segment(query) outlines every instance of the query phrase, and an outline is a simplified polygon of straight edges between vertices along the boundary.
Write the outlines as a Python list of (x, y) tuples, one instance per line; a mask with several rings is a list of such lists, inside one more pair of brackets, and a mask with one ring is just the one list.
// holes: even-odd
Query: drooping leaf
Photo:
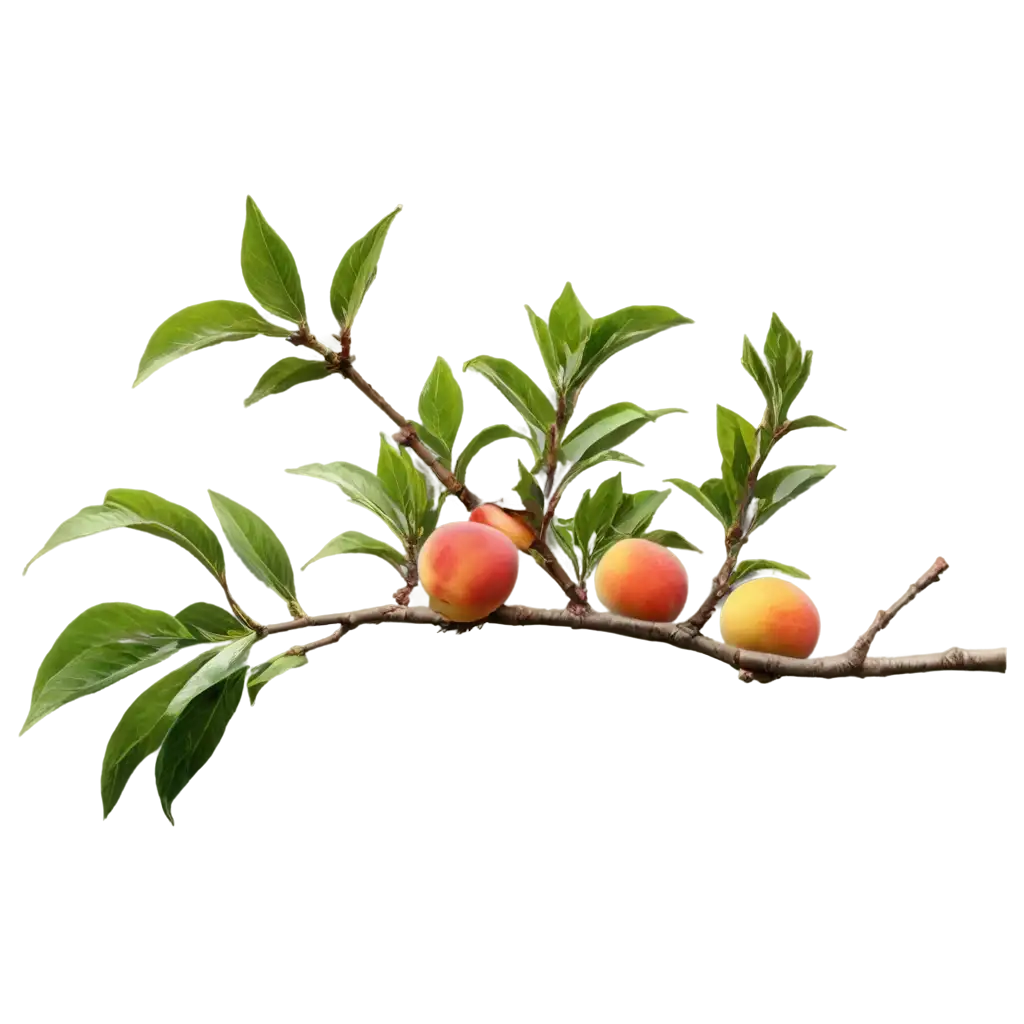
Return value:
[(694, 322), (670, 308), (662, 306), (631, 306), (599, 318), (593, 322), (589, 338), (582, 349), (583, 355), (572, 382), (572, 387), (578, 388), (609, 358), (628, 347), (666, 329)]
[(402, 511), (390, 498), (379, 480), (374, 474), (355, 465), (343, 462), (328, 464), (311, 464), (286, 471), (293, 474), (307, 476), (336, 484), (351, 501), (369, 510), (382, 519), (397, 536), (404, 537), (403, 516)]
[(729, 579), (730, 585), (735, 585), (745, 579), (759, 572), (773, 570), (797, 578), (810, 579), (809, 575), (794, 567), (769, 560), (757, 559), (741, 561), (736, 567)]
[(186, 307), (165, 320), (152, 335), (141, 358), (133, 388), (139, 384), (158, 369), (177, 358), (216, 344), (251, 338), (258, 335), (277, 337), (287, 337), (292, 333), (292, 329), (270, 323), (248, 304), (226, 300), (217, 300)]
[(375, 279), (382, 248), (392, 222), (402, 208), (400, 204), (346, 251), (336, 271), (331, 286), (330, 299), (332, 311), (343, 331), (350, 330), (367, 291)]
[(534, 529), (540, 528), (544, 514), (544, 497), (542, 489), (534, 477), (520, 461), (519, 465), (520, 478), (514, 489), (523, 502), (529, 520)]
[(311, 564), (323, 558), (335, 555), (349, 553), (359, 553), (373, 555), (384, 560), (402, 572), (406, 560), (404, 555), (386, 543), (356, 531), (346, 531), (330, 541), (314, 556), (302, 566), (303, 570)]
[(461, 389), (446, 361), (442, 358), (438, 357), (420, 395), (418, 409), (421, 420), (424, 426), (444, 443), (450, 454), (463, 416), (463, 398)]
[(239, 659), (260, 638), (254, 633), (249, 633), (220, 647), (210, 660), (176, 693), (167, 707), (167, 715), (177, 715), (185, 705), (225, 677), (230, 672), (238, 666)]
[(487, 356), (479, 356), (467, 361), (462, 370), (472, 369), (480, 373), (493, 383), (498, 389), (520, 413), (526, 421), (544, 435), (555, 421), (556, 415), (551, 402), (535, 382), (526, 374), (512, 363), (503, 359)]
[(672, 481), (683, 493), (692, 495), (714, 512), (717, 517), (725, 527), (732, 525), (733, 503), (722, 480), (693, 480), (686, 476), (673, 476)]
[(138, 523), (138, 517), (124, 509), (113, 508), (103, 505), (75, 505), (58, 519), (33, 546), (25, 560), (26, 569), (48, 551), (58, 545), (102, 534)]
[(551, 531), (557, 543), (571, 563), (577, 581), (581, 580), (580, 564), (574, 547), (572, 530), (563, 520), (553, 519), (550, 525)]
[(287, 357), (274, 364), (262, 376), (251, 394), (244, 400), (246, 408), (270, 395), (282, 393), (299, 384), (311, 381), (324, 379), (331, 374), (332, 370), (325, 361), (307, 359), (296, 357)]
[(563, 381), (562, 372), (562, 364), (557, 355), (548, 324), (541, 318), (527, 304), (526, 308), (533, 332), (552, 386), (557, 392), (561, 389)]
[(217, 581), (224, 570), (224, 545), (209, 524), (182, 505), (169, 501), (152, 490), (143, 490), (133, 487), (112, 487), (103, 496), (103, 502), (108, 506), (133, 513), (137, 519), (123, 529), (131, 537), (147, 537), (159, 544), (170, 544), (180, 552), (188, 562), (209, 578)]
[(665, 547), (683, 550), (691, 550), (701, 554), (703, 552), (675, 531), (665, 530), (655, 530), (641, 534), (642, 538), (653, 542)]
[(228, 498), (210, 490), (209, 495), (215, 511), (230, 545), (249, 571), (285, 601), (291, 613), (297, 616), (302, 614), (295, 593), (294, 575), (290, 560), (281, 542), (271, 528), (258, 516), (250, 510)]
[(755, 381), (762, 394), (771, 413), (771, 425), (774, 429), (780, 397), (777, 393), (768, 370), (759, 354), (746, 336), (744, 336), (743, 349), (741, 364)]
[(648, 411), (628, 402), (614, 404), (589, 415), (561, 441), (560, 451), (567, 461), (574, 462), (615, 446), (633, 434), (645, 424), (656, 421), (660, 416), (670, 413), (687, 411), (682, 409), (664, 409)]
[(118, 723), (107, 744), (101, 772), (101, 794), (105, 819), (117, 803), (130, 776), (144, 759), (158, 750), (174, 719), (166, 713), (170, 702), (195, 672), (216, 655), (216, 650), (208, 650), (186, 664), (174, 670), (148, 688), (131, 704)]
[(247, 688), (251, 705), (255, 703), (255, 699), (262, 688), (274, 678), (292, 669), (306, 665), (309, 659), (303, 654), (290, 654), (287, 652), (251, 669), (247, 683)]
[(63, 630), (40, 665), (34, 685), (30, 707), (22, 733), (48, 714), (75, 699), (96, 692), (133, 673), (162, 661), (178, 650), (196, 644), (197, 640), (186, 626), (169, 614), (124, 603), (108, 603), (95, 606), (82, 613)]
[(581, 460), (572, 465), (560, 481), (557, 488), (557, 492), (560, 496), (570, 483), (582, 473), (595, 466), (607, 461), (618, 461), (640, 466), (644, 464), (623, 453), (612, 450), (607, 450)]
[(423, 516), (427, 510), (428, 496), (425, 479), (416, 468), (404, 446), (397, 448), (389, 444), (383, 432), (380, 436), (380, 444), (377, 476), (381, 485), (395, 507), (401, 510), (401, 518), (404, 534), (414, 538), (418, 534)]
[(241, 268), (246, 285), (252, 295), (264, 309), (296, 324), (306, 321), (305, 302), (296, 263), (286, 244), (270, 226), (250, 195), (246, 201), (246, 217), (241, 250)]
[(454, 474), (459, 481), (465, 482), (465, 475), (472, 459), (485, 447), (499, 440), (513, 438), (529, 441), (529, 438), (505, 425), (493, 425), (479, 432), (465, 447), (456, 462)]
[(238, 707), (244, 685), (245, 669), (241, 668), (226, 676), (197, 694), (179, 712), (165, 735), (156, 760), (156, 785), (164, 813), (173, 826), (174, 822), (171, 810), (174, 799), (210, 758), (222, 739), (228, 723)]

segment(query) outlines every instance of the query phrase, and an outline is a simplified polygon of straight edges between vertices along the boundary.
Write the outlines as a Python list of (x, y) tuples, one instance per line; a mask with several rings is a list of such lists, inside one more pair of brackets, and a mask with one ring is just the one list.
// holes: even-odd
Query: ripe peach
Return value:
[(816, 645), (820, 631), (820, 619), (816, 607), (802, 590), (788, 581), (765, 576), (743, 584), (729, 595), (721, 611), (720, 631), (725, 643), (742, 649), (799, 658), (809, 657)]
[(503, 604), (511, 594), (517, 578), (519, 553), (513, 543), (498, 530), (478, 522), (457, 522), (438, 527), (428, 538), (421, 548), (418, 563), (419, 580), (430, 597), (430, 607), (451, 620), (461, 622), (473, 622), (484, 618)]
[(602, 558), (597, 568), (595, 582), (598, 598), (611, 612), (635, 618), (658, 622), (673, 622), (682, 611), (688, 592), (688, 578), (684, 566), (670, 550), (653, 542), (638, 538), (626, 538), (613, 545)]
[(499, 530), (513, 542), (519, 550), (525, 551), (529, 549), (535, 538), (533, 533), (523, 521), (507, 513), (495, 504), (483, 504), (473, 509), (469, 516), (470, 521), (485, 524)]

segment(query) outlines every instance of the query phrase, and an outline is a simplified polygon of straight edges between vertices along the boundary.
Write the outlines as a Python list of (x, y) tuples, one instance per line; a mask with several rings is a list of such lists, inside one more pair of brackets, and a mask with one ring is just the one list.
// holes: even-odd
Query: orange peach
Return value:
[(525, 551), (529, 549), (534, 540), (534, 533), (525, 522), (507, 513), (495, 504), (483, 504), (473, 509), (469, 516), (470, 521), (484, 524), (499, 530), (513, 542), (519, 550)]
[(721, 612), (720, 631), (725, 643), (742, 649), (799, 658), (808, 658), (816, 646), (820, 631), (820, 619), (816, 607), (802, 590), (788, 581), (772, 577), (764, 577), (742, 584), (728, 596)]
[(626, 538), (614, 544), (601, 559), (595, 575), (595, 584), (598, 597), (608, 610), (617, 614), (654, 622), (671, 622), (678, 617), (685, 603), (688, 591), (688, 578), (684, 566), (670, 550), (653, 542), (638, 538)]
[(484, 618), (503, 604), (511, 594), (517, 578), (519, 553), (513, 543), (498, 530), (478, 522), (459, 522), (441, 526), (431, 534), (421, 548), (418, 563), (419, 580), (430, 597), (430, 607), (451, 620), (459, 622), (474, 622)]

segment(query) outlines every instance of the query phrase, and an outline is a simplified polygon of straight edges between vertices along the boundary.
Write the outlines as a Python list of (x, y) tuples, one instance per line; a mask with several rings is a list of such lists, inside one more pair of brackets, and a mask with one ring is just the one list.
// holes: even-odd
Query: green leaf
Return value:
[(551, 307), (548, 324), (554, 351), (562, 366), (566, 363), (566, 354), (580, 351), (589, 339), (595, 322), (582, 305), (573, 290), (571, 284), (567, 282), (561, 294)]
[(251, 394), (245, 400), (243, 404), (247, 407), (270, 395), (282, 393), (299, 384), (311, 381), (324, 379), (331, 374), (332, 370), (325, 361), (307, 359), (296, 357), (287, 357), (274, 364), (262, 376)]
[(242, 668), (247, 662), (249, 651), (259, 638), (256, 633), (251, 632), (229, 644), (217, 649), (214, 658), (199, 668), (168, 705), (168, 713), (176, 716), (195, 698)]
[(285, 653), (251, 669), (247, 684), (250, 703), (252, 705), (261, 689), (274, 678), (292, 669), (306, 665), (309, 659), (303, 654), (296, 654)]
[(388, 544), (356, 531), (346, 531), (328, 542), (321, 551), (303, 565), (303, 570), (311, 564), (323, 558), (335, 555), (349, 553), (362, 553), (376, 556), (386, 561), (399, 570), (402, 575), (406, 560), (405, 556)]
[(527, 304), (525, 307), (529, 317), (532, 329), (544, 362), (551, 383), (556, 392), (560, 391), (563, 383), (562, 365), (556, 353), (549, 328), (546, 322), (533, 311)]
[(387, 494), (380, 481), (374, 474), (355, 465), (343, 462), (328, 464), (311, 464), (286, 471), (293, 474), (308, 476), (337, 485), (352, 502), (371, 511), (386, 523), (398, 537), (404, 537), (403, 514)]
[(616, 531), (621, 534), (631, 537), (642, 533), (661, 505), (670, 495), (671, 491), (667, 489), (659, 492), (649, 492), (643, 495), (635, 495), (630, 508), (624, 516), (616, 516), (613, 524)]
[(789, 422), (788, 432), (792, 432), (793, 430), (811, 427), (833, 427), (845, 431), (846, 429), (832, 422), (817, 416), (805, 416)]
[[(765, 354), (778, 395), (782, 396), (800, 373), (802, 356), (800, 345), (774, 312), (764, 347)], [(780, 420), (785, 417), (785, 413), (780, 406), (779, 415)]]
[(694, 322), (669, 307), (657, 306), (630, 306), (594, 320), (589, 339), (583, 348), (582, 360), (572, 382), (572, 388), (578, 388), (609, 358), (628, 347), (669, 328)]
[(725, 526), (732, 526), (733, 507), (731, 499), (722, 480), (693, 480), (686, 476), (673, 476), (672, 481), (685, 494), (691, 494), (712, 510)]
[(581, 501), (574, 519), (578, 542), (582, 550), (588, 550), (591, 537), (601, 534), (610, 529), (617, 513), (624, 499), (620, 472), (615, 476), (607, 479), (600, 484), (588, 502)]
[(452, 453), (450, 448), (442, 439), (438, 437), (422, 424), (416, 421), (410, 420), (409, 424), (423, 443), (436, 455), (441, 463), (447, 468), (451, 468)]
[(582, 473), (595, 466), (607, 461), (618, 461), (640, 466), (644, 465), (630, 456), (611, 450), (602, 452), (581, 460), (572, 465), (558, 484), (557, 491), (559, 497), (571, 482)]
[(800, 487), (831, 472), (834, 467), (829, 463), (823, 462), (813, 466), (781, 466), (766, 473), (758, 480), (757, 496), (768, 503), (765, 511), (788, 498)]
[(756, 448), (756, 432), (754, 427), (740, 415), (718, 404), (717, 409), (717, 430), (718, 442), (722, 457), (722, 477), (731, 501), (731, 508), (737, 507), (739, 496), (745, 490), (752, 460), (755, 456)]
[(227, 609), (222, 601), (202, 601), (191, 598), (183, 601), (169, 601), (166, 605), (167, 609), (185, 629), (190, 637), (200, 640), (213, 636), (223, 640), (250, 632), (244, 623), (240, 623)]
[(810, 375), (813, 351), (807, 351), (804, 356), (802, 365), (785, 390), (780, 407), (780, 418), (784, 420), (788, 415), (792, 403), (803, 388)]
[(164, 812), (169, 821), (174, 824), (171, 808), (175, 798), (209, 759), (221, 741), (228, 723), (238, 707), (244, 683), (246, 669), (242, 668), (224, 677), (192, 698), (178, 714), (165, 735), (156, 760), (156, 786)]
[(396, 448), (389, 444), (385, 436), (381, 432), (377, 476), (384, 490), (397, 508), (401, 509), (404, 534), (413, 538), (419, 531), (422, 518), (427, 509), (428, 497), (425, 479), (416, 468), (405, 448)]
[(518, 438), (529, 442), (529, 438), (505, 425), (494, 425), (484, 429), (473, 438), (465, 447), (456, 462), (454, 474), (459, 481), (465, 482), (465, 474), (472, 459), (485, 447), (499, 440), (511, 438)]
[(449, 455), (454, 444), (463, 415), (463, 398), (461, 389), (446, 361), (442, 358), (438, 357), (420, 395), (418, 409), (423, 424), (429, 432), (442, 440), (447, 447)]
[(113, 487), (103, 495), (103, 502), (108, 506), (133, 513), (137, 520), (125, 527), (125, 533), (135, 537), (147, 537), (161, 544), (172, 544), (191, 564), (216, 582), (224, 570), (224, 545), (208, 523), (185, 507), (169, 501), (151, 490), (142, 490), (132, 487)]
[(269, 526), (252, 511), (211, 489), (209, 495), (215, 511), (230, 545), (248, 570), (283, 599), (294, 616), (303, 614), (296, 597), (293, 570), (288, 556), (281, 542)]
[(729, 585), (734, 585), (746, 578), (756, 573), (769, 570), (773, 570), (797, 578), (810, 579), (809, 575), (794, 567), (773, 561), (761, 559), (742, 561), (737, 565), (729, 580)]
[(553, 519), (550, 525), (551, 531), (556, 541), (571, 563), (577, 581), (581, 580), (580, 564), (573, 543), (573, 533), (563, 520)]
[(259, 335), (287, 337), (292, 333), (291, 329), (270, 323), (248, 304), (226, 300), (216, 300), (187, 307), (174, 314), (162, 323), (152, 335), (142, 356), (133, 388), (139, 384), (158, 369), (177, 358), (219, 343), (246, 339)]
[(544, 435), (557, 417), (551, 402), (535, 382), (514, 364), (506, 360), (487, 356), (479, 356), (467, 361), (462, 370), (473, 369), (489, 379), (529, 423)]
[(34, 722), (78, 698), (105, 688), (147, 669), (152, 669), (164, 663), (184, 645), (195, 641), (169, 640), (165, 637), (155, 637), (150, 640), (116, 640), (91, 647), (72, 658), (70, 662), (48, 678), (34, 694), (25, 715), (26, 725)]
[(768, 370), (759, 354), (746, 336), (744, 336), (741, 364), (755, 381), (762, 394), (771, 413), (772, 426), (773, 430), (778, 411), (779, 397), (776, 391)]
[(514, 489), (521, 499), (532, 525), (535, 529), (539, 528), (543, 520), (544, 512), (544, 497), (542, 489), (534, 477), (521, 462), (518, 463), (520, 474), (520, 479)]
[(216, 650), (208, 650), (186, 664), (176, 669), (145, 690), (129, 707), (122, 717), (108, 741), (101, 770), (101, 793), (105, 819), (118, 801), (130, 776), (144, 759), (158, 750), (174, 720), (167, 712), (170, 702), (197, 671), (217, 654)]
[(252, 295), (264, 309), (296, 324), (306, 321), (305, 302), (296, 263), (286, 244), (269, 225), (251, 197), (246, 198), (246, 217), (241, 250), (241, 268), (246, 285)]
[(332, 311), (343, 331), (350, 330), (367, 291), (375, 278), (383, 245), (392, 222), (402, 208), (400, 204), (346, 251), (336, 271), (331, 285), (330, 298)]
[(561, 441), (560, 451), (567, 461), (574, 462), (615, 446), (633, 434), (645, 424), (656, 421), (660, 416), (674, 412), (686, 412), (682, 409), (666, 409), (647, 411), (632, 403), (622, 402), (611, 405), (588, 416)]
[(26, 569), (51, 549), (63, 544), (130, 526), (138, 522), (138, 517), (125, 509), (113, 508), (103, 505), (76, 505), (58, 519), (33, 546), (25, 560)]
[(656, 530), (641, 534), (642, 538), (653, 542), (665, 547), (683, 550), (691, 550), (702, 554), (702, 551), (675, 531), (663, 530)]

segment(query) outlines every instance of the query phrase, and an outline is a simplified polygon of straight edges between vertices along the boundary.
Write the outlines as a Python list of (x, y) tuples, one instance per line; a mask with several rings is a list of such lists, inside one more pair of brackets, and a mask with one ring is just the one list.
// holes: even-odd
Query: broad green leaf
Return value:
[(746, 336), (744, 336), (741, 364), (755, 381), (762, 394), (771, 413), (772, 427), (774, 426), (778, 410), (779, 398), (768, 370), (759, 354)]
[(694, 322), (670, 308), (661, 306), (630, 306), (594, 320), (590, 336), (583, 348), (581, 362), (571, 384), (575, 388), (580, 387), (607, 359), (628, 347), (666, 329)]
[(525, 307), (529, 317), (532, 329), (544, 362), (551, 383), (556, 392), (560, 391), (563, 383), (562, 366), (555, 349), (547, 323), (534, 312), (528, 304)]
[(167, 640), (186, 639), (191, 635), (173, 614), (150, 604), (131, 601), (96, 601), (77, 612), (60, 625), (55, 636), (43, 652), (36, 670), (33, 692), (38, 693), (52, 677), (90, 647), (115, 640), (138, 639), (145, 637), (159, 637)]
[(246, 285), (252, 295), (264, 309), (296, 324), (306, 321), (305, 302), (296, 263), (286, 244), (270, 226), (251, 197), (246, 199), (246, 217), (241, 250), (241, 268)]
[(155, 637), (150, 640), (114, 640), (91, 647), (72, 658), (68, 664), (50, 677), (33, 696), (25, 715), (27, 725), (64, 706), (71, 701), (166, 664), (184, 648), (197, 645), (197, 640), (169, 640), (165, 637)]
[(712, 510), (725, 526), (731, 526), (733, 511), (732, 501), (722, 480), (693, 480), (686, 476), (673, 476), (672, 481), (685, 494), (691, 494)]
[(323, 379), (330, 375), (332, 370), (325, 361), (307, 359), (296, 357), (287, 357), (274, 364), (263, 374), (251, 394), (245, 400), (243, 404), (247, 407), (270, 395), (282, 393), (301, 383)]
[(463, 398), (461, 389), (446, 361), (442, 358), (438, 357), (420, 395), (418, 409), (421, 420), (427, 430), (443, 441), (450, 454), (463, 416)]
[(33, 546), (25, 560), (26, 568), (51, 549), (58, 545), (91, 537), (138, 523), (138, 517), (125, 509), (113, 508), (103, 505), (75, 505), (57, 520)]
[(248, 304), (226, 300), (216, 300), (187, 307), (169, 317), (153, 333), (142, 356), (133, 388), (139, 384), (158, 369), (177, 358), (216, 344), (251, 338), (258, 335), (277, 337), (287, 337), (292, 333), (292, 329), (270, 323)]
[[(777, 314), (773, 313), (764, 348), (766, 358), (779, 397), (784, 396), (787, 389), (800, 373), (802, 356), (801, 347), (789, 330), (782, 323)], [(779, 415), (780, 420), (785, 417), (785, 413), (780, 406)]]
[(351, 501), (371, 511), (386, 523), (398, 537), (404, 537), (402, 509), (396, 506), (374, 474), (355, 465), (343, 462), (329, 464), (311, 464), (286, 471), (293, 474), (308, 476), (337, 485)]
[(562, 521), (554, 518), (550, 525), (552, 533), (556, 541), (569, 560), (574, 570), (574, 579), (580, 582), (581, 578), (580, 564), (573, 543), (573, 531)]
[(719, 447), (722, 455), (722, 477), (734, 508), (737, 506), (739, 496), (746, 488), (748, 475), (756, 450), (756, 432), (754, 427), (740, 415), (718, 404), (717, 409), (717, 434)]
[(809, 350), (804, 355), (802, 365), (786, 388), (782, 397), (779, 416), (783, 420), (787, 417), (792, 404), (803, 388), (810, 375), (813, 352)]
[(320, 551), (302, 566), (303, 570), (311, 564), (323, 558), (335, 555), (349, 553), (359, 553), (373, 555), (383, 559), (402, 572), (406, 561), (405, 556), (388, 544), (356, 531), (346, 531), (328, 542)]
[(514, 489), (521, 499), (532, 526), (536, 529), (540, 527), (544, 514), (544, 497), (542, 489), (534, 477), (521, 462), (518, 463), (520, 474), (520, 479)]
[(306, 665), (309, 659), (303, 654), (290, 654), (287, 652), (251, 669), (247, 683), (247, 688), (251, 705), (255, 703), (255, 699), (262, 688), (274, 678), (292, 669)]
[(577, 506), (576, 511), (571, 519), (574, 539), (577, 546), (585, 553), (588, 549), (590, 540), (594, 532), (590, 509), (592, 498), (591, 492), (588, 488), (583, 494)]
[(116, 804), (130, 776), (145, 758), (158, 750), (174, 719), (167, 714), (168, 705), (194, 673), (216, 655), (216, 650), (208, 650), (186, 664), (176, 669), (145, 690), (129, 707), (122, 717), (108, 741), (101, 770), (101, 793), (105, 819)]
[(156, 760), (156, 785), (162, 808), (169, 821), (174, 824), (171, 808), (175, 798), (209, 759), (221, 741), (228, 723), (238, 707), (244, 685), (245, 669), (241, 668), (221, 679), (195, 696), (179, 712), (165, 735)]
[(209, 495), (215, 511), (230, 545), (248, 570), (283, 599), (293, 615), (301, 615), (302, 611), (296, 599), (293, 570), (288, 556), (281, 542), (269, 526), (252, 511), (224, 496), (210, 490)]
[(611, 405), (588, 416), (561, 441), (560, 452), (568, 462), (575, 462), (617, 445), (641, 428), (644, 424), (656, 421), (660, 416), (670, 413), (687, 411), (682, 409), (664, 409), (648, 411), (626, 401)]
[(837, 424), (817, 416), (805, 416), (789, 422), (788, 432), (792, 432), (793, 430), (811, 427), (833, 427), (845, 431), (846, 429)]
[(404, 446), (396, 448), (389, 444), (385, 435), (381, 432), (377, 476), (383, 488), (396, 507), (401, 509), (404, 528), (407, 535), (414, 536), (418, 533), (422, 518), (427, 509), (428, 497), (425, 479), (416, 468)]
[(416, 421), (409, 421), (410, 425), (420, 439), (438, 458), (441, 463), (447, 468), (451, 468), (452, 452), (449, 445), (422, 424)]
[(242, 668), (246, 664), (250, 649), (259, 639), (256, 633), (251, 632), (229, 644), (217, 649), (214, 658), (199, 668), (171, 701), (168, 707), (168, 713), (176, 717), (195, 698)]
[(343, 331), (350, 330), (367, 291), (375, 279), (382, 248), (392, 222), (402, 208), (400, 204), (346, 251), (336, 271), (331, 285), (330, 298), (332, 311)]
[(181, 601), (167, 601), (166, 608), (185, 629), (190, 636), (200, 640), (213, 636), (223, 640), (249, 632), (248, 628), (229, 612), (222, 601), (202, 601), (194, 599)]
[(552, 342), (556, 356), (561, 364), (565, 366), (565, 355), (583, 349), (590, 336), (595, 322), (582, 305), (573, 290), (571, 284), (567, 282), (561, 294), (551, 307), (548, 324)]
[(191, 564), (216, 582), (224, 570), (224, 545), (209, 524), (185, 507), (169, 501), (151, 490), (142, 490), (132, 487), (113, 487), (103, 495), (103, 502), (108, 506), (134, 513), (136, 521), (125, 527), (125, 533), (135, 537), (148, 537), (160, 544), (172, 544)]
[(769, 570), (773, 570), (797, 578), (810, 579), (809, 575), (794, 567), (769, 560), (758, 559), (741, 561), (736, 567), (729, 580), (730, 585), (734, 585), (746, 578), (756, 573)]
[(649, 492), (641, 496), (636, 494), (629, 510), (624, 516), (616, 516), (614, 522), (614, 528), (618, 533), (631, 537), (643, 532), (661, 505), (669, 496), (671, 491), (667, 489), (659, 492)]
[(655, 530), (641, 534), (642, 538), (653, 542), (665, 547), (683, 550), (691, 550), (702, 554), (702, 551), (675, 531), (663, 530)]
[(479, 356), (467, 361), (462, 370), (473, 369), (489, 379), (527, 421), (543, 435), (555, 421), (556, 414), (551, 402), (535, 382), (514, 364), (506, 360), (488, 356)]
[(574, 519), (576, 526), (578, 542), (583, 550), (588, 550), (590, 538), (609, 530), (624, 499), (620, 472), (600, 484), (589, 501), (585, 503), (581, 501)]
[(518, 438), (529, 442), (529, 438), (505, 425), (494, 425), (484, 429), (473, 438), (465, 447), (455, 463), (454, 476), (460, 481), (465, 483), (465, 475), (472, 459), (485, 447), (499, 440), (511, 438)]
[(799, 487), (828, 473), (835, 467), (823, 462), (813, 466), (781, 466), (766, 473), (758, 481), (757, 496), (768, 503), (765, 510), (779, 504), (794, 493)]

